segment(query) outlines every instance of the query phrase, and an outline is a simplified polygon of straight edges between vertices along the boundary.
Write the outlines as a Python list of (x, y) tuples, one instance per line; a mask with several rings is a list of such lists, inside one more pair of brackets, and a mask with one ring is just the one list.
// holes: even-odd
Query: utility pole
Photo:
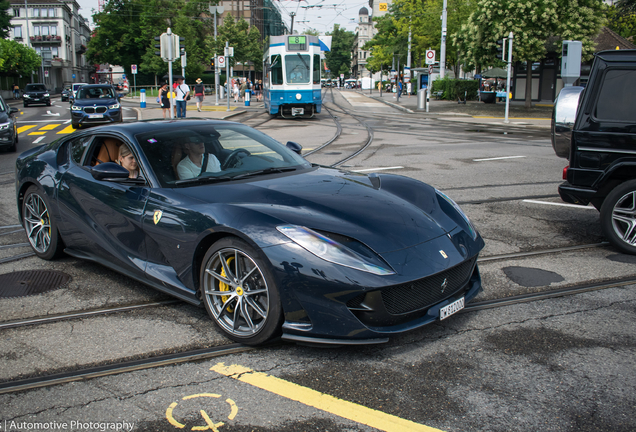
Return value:
[(227, 93), (226, 91), (227, 103), (227, 110), (229, 113), (230, 109), (230, 82), (231, 84), (230, 77), (229, 55), (229, 41), (226, 41), (225, 51), (224, 53), (225, 57), (226, 69), (226, 80), (228, 84)]
[[(508, 38), (508, 44), (509, 42), (508, 51), (507, 71), (506, 94), (506, 99), (505, 118), (504, 123), (509, 123), (509, 114), (510, 92), (510, 85), (511, 69), (512, 59), (513, 37), (513, 32), (510, 32)], [(528, 76), (531, 77), (531, 71), (528, 71)]]
[[(168, 47), (169, 69), (168, 67), (169, 75), (169, 92), (174, 92), (173, 86), (173, 82), (172, 65), (174, 57), (174, 50), (175, 48), (173, 43), (174, 39), (170, 28), (168, 28), (167, 31), (168, 38), (166, 38), (168, 43)], [(170, 99), (170, 118), (173, 119), (174, 117), (174, 104), (175, 106), (174, 95), (177, 93), (174, 93)]]
[(447, 23), (447, 0), (443, 0), (442, 23), (441, 43), (440, 54), (440, 77), (442, 80), (445, 76), (445, 65), (446, 45)]
[(408, 75), (409, 81), (410, 83), (411, 73), (410, 74), (411, 67), (411, 56), (412, 36), (411, 28), (409, 25), (408, 44), (408, 49), (407, 58), (406, 69), (408, 69)]
[(293, 35), (294, 18), (296, 14), (295, 12), (290, 12), (291, 20), (291, 25), (290, 34)]

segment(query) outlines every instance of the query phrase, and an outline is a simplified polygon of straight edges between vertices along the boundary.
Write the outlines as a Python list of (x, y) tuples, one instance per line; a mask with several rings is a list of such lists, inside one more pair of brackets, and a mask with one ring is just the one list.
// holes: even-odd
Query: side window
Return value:
[(91, 136), (84, 137), (78, 138), (74, 140), (70, 143), (71, 147), (71, 158), (75, 163), (80, 164), (82, 163), (82, 159), (86, 149), (91, 140)]
[(635, 122), (636, 117), (636, 82), (636, 70), (618, 69), (608, 69), (604, 75), (602, 85), (599, 94), (594, 117), (600, 120)]
[(271, 85), (283, 85), (283, 79), (282, 60), (280, 55), (273, 55), (270, 60), (271, 68)]
[(314, 55), (313, 58), (313, 84), (320, 84), (320, 55)]

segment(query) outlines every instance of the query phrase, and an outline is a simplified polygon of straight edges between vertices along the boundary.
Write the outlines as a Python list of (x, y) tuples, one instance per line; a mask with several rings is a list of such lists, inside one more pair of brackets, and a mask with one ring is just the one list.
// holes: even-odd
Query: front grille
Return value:
[(99, 113), (104, 113), (107, 111), (107, 107), (103, 106), (99, 106), (101, 107), (86, 107), (84, 108), (84, 112), (88, 114)]
[[(390, 314), (397, 315), (411, 312), (422, 309), (425, 309), (453, 295), (463, 288), (469, 279), (472, 273), (476, 258), (470, 260), (437, 274), (409, 283), (385, 288), (381, 290), (382, 299), (386, 309)], [(442, 286), (446, 280), (446, 286), (442, 293)]]

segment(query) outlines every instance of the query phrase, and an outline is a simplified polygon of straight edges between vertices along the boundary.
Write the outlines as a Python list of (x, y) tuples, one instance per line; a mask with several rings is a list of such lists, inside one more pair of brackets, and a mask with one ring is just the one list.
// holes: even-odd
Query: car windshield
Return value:
[(110, 99), (115, 97), (112, 87), (82, 87), (78, 93), (77, 99), (93, 99), (106, 98)]
[[(197, 125), (186, 128), (176, 128), (168, 131), (162, 130), (137, 135), (136, 138), (152, 169), (164, 187), (187, 187), (204, 183), (211, 183), (281, 172), (310, 167), (310, 163), (275, 140), (256, 130), (240, 124)], [(207, 158), (207, 166), (203, 170), (203, 162)]]
[(47, 91), (45, 85), (41, 84), (32, 84), (26, 86), (25, 89), (26, 92)]

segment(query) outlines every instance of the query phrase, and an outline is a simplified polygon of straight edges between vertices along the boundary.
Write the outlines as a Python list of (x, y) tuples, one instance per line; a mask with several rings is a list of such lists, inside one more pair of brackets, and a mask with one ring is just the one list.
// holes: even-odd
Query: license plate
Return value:
[(304, 115), (304, 108), (292, 108), (292, 114), (293, 116), (300, 115)]
[(87, 116), (89, 117), (87, 118), (103, 118), (103, 114), (91, 114)]
[(462, 309), (464, 308), (464, 297), (463, 297), (458, 300), (440, 309), (440, 320), (443, 320), (448, 317), (456, 313)]

